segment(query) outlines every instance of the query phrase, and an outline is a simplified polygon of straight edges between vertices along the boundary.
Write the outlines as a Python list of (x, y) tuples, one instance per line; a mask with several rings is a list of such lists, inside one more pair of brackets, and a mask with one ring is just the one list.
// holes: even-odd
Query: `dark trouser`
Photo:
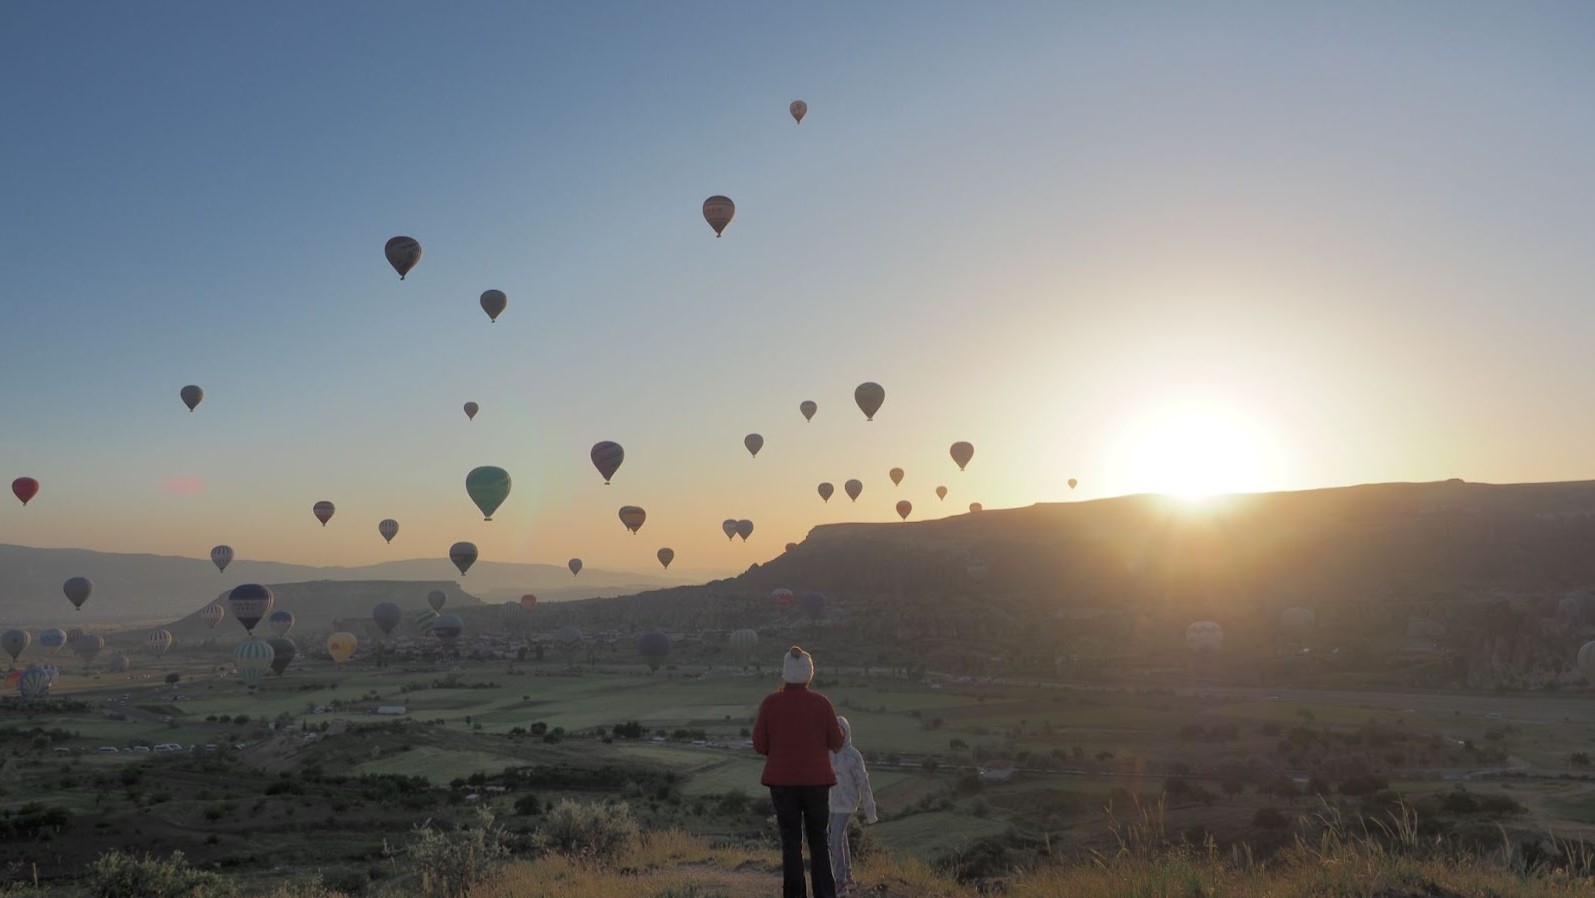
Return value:
[(806, 833), (810, 857), (810, 871), (813, 898), (836, 898), (835, 884), (830, 864), (827, 835), (829, 819), (829, 786), (769, 786), (782, 842), (783, 873), (783, 898), (806, 898), (802, 856), (802, 842)]

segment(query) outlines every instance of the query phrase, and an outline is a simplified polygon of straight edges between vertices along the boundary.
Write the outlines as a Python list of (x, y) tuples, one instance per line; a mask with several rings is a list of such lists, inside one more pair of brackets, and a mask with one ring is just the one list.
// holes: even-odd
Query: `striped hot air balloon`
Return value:
[(275, 649), (266, 641), (254, 635), (235, 646), (234, 655), (235, 665), (245, 686), (251, 690), (257, 689), (264, 681), (266, 674), (270, 671), (275, 655)]

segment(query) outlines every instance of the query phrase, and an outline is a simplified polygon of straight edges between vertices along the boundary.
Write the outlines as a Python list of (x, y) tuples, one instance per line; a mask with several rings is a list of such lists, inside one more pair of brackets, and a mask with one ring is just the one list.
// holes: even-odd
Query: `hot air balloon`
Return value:
[(785, 545), (785, 551), (790, 552), (796, 550), (798, 547), (798, 543), (794, 542), (790, 542)]
[(379, 521), (378, 528), (379, 534), (383, 537), (386, 542), (390, 543), (399, 530), (399, 523), (395, 520), (390, 518)]
[(68, 646), (74, 642), (86, 632), (81, 628), (73, 627), (66, 630)]
[(259, 584), (243, 584), (231, 590), (227, 599), (234, 616), (251, 635), (254, 628), (271, 610), (274, 603), (274, 596), (268, 588)]
[(210, 551), (210, 557), (213, 563), (217, 567), (219, 572), (224, 572), (226, 568), (230, 563), (234, 554), (233, 550), (230, 546), (224, 545), (217, 545)]
[(969, 511), (972, 513), (981, 512), (983, 508), (982, 504), (978, 502), (974, 502), (969, 504)]
[(906, 520), (912, 510), (912, 504), (907, 500), (901, 500), (896, 503), (896, 510), (902, 520)]
[(447, 643), (451, 643), (463, 633), (463, 622), (459, 616), (453, 613), (446, 613), (440, 615), (433, 623), (432, 630), (433, 634)]
[(181, 388), (180, 393), (180, 397), (182, 401), (191, 413), (197, 406), (204, 399), (204, 392), (202, 388), (196, 385), (188, 385)]
[(327, 640), (327, 650), (335, 664), (340, 666), (351, 658), (354, 654), (358, 645), (358, 639), (354, 634), (346, 632), (337, 632), (330, 635)]
[(732, 633), (729, 638), (729, 643), (734, 656), (741, 658), (745, 663), (750, 659), (757, 645), (758, 639), (756, 631), (751, 629), (740, 629)]
[(609, 484), (612, 478), (624, 460), (624, 450), (620, 444), (610, 441), (602, 441), (595, 444), (590, 451), (590, 458), (592, 463), (604, 479), (605, 485)]
[(519, 607), (525, 611), (530, 612), (534, 610), (538, 601), (537, 596), (533, 594), (524, 594), (519, 601)]
[(893, 482), (894, 486), (900, 485), (904, 477), (904, 471), (900, 468), (892, 468), (889, 472), (889, 479)]
[(737, 533), (737, 519), (727, 519), (722, 522), (722, 529), (729, 541), (734, 540)]
[(463, 409), (469, 420), (473, 420), (479, 411), (479, 404), (473, 401), (468, 401), (463, 405)]
[(808, 109), (806, 102), (799, 100), (793, 100), (789, 106), (789, 112), (796, 122), (800, 124)]
[(457, 568), (463, 577), (478, 558), (478, 550), (474, 543), (462, 541), (453, 544), (450, 548), (448, 554), (449, 559)]
[(947, 488), (944, 486), (938, 486), (935, 491), (936, 494), (939, 500), (944, 500), (948, 492)]
[(817, 410), (817, 405), (814, 401), (806, 400), (800, 403), (800, 412), (804, 417), (806, 421), (811, 421)]
[(405, 236), (395, 236), (385, 243), (384, 252), (387, 260), (399, 275), (401, 282), (422, 258), (422, 247), (416, 239)]
[(744, 444), (751, 456), (756, 458), (758, 453), (764, 444), (764, 438), (759, 434), (755, 433), (751, 433), (744, 437)]
[(109, 673), (116, 674), (127, 673), (131, 667), (130, 659), (124, 654), (118, 653), (111, 658), (106, 668)]
[(234, 652), (234, 661), (242, 683), (250, 690), (256, 689), (263, 683), (266, 673), (271, 670), (276, 650), (267, 642), (254, 635), (236, 645)]
[(145, 636), (145, 645), (151, 652), (158, 656), (164, 655), (170, 648), (174, 640), (173, 636), (167, 629), (154, 629)]
[(101, 635), (84, 633), (73, 640), (71, 645), (72, 651), (87, 663), (92, 661), (97, 654), (104, 648), (105, 642)]
[(31, 643), (32, 639), (31, 633), (22, 629), (9, 629), (0, 635), (0, 649), (10, 656), (14, 663), (18, 657)]
[(1224, 635), (1222, 626), (1216, 622), (1208, 621), (1198, 621), (1189, 625), (1186, 631), (1186, 641), (1189, 648), (1197, 654), (1208, 654), (1217, 652), (1222, 648)]
[(66, 632), (58, 628), (50, 628), (40, 632), (38, 639), (39, 644), (42, 649), (46, 650), (47, 654), (56, 654), (67, 644), (68, 640)]
[(63, 585), (63, 592), (74, 607), (80, 610), (85, 601), (89, 598), (93, 590), (93, 583), (88, 578), (79, 576), (68, 579)]
[(856, 479), (850, 479), (844, 483), (844, 492), (849, 496), (850, 500), (856, 502), (857, 498), (861, 495), (863, 488), (862, 482)]
[(1285, 610), (1281, 613), (1280, 620), (1281, 629), (1288, 635), (1298, 639), (1306, 635), (1312, 628), (1315, 622), (1315, 615), (1312, 610), (1300, 607), (1293, 607)]
[(17, 685), (20, 696), (27, 700), (38, 700), (48, 696), (52, 678), (42, 666), (31, 666), (19, 677)]
[(625, 527), (635, 536), (646, 519), (646, 513), (644, 509), (634, 506), (624, 506), (619, 511), (618, 516)]
[(823, 615), (826, 599), (823, 593), (811, 590), (804, 593), (802, 601), (805, 612), (812, 618), (818, 618)]
[(483, 310), (489, 317), (491, 321), (496, 323), (496, 319), (507, 308), (507, 295), (499, 290), (491, 289), (482, 293), (480, 297), (480, 304)]
[(553, 633), (553, 638), (556, 644), (566, 653), (567, 657), (573, 656), (582, 643), (584, 638), (582, 631), (578, 628), (573, 626), (566, 626), (560, 628)]
[(437, 610), (430, 609), (424, 609), (415, 613), (412, 618), (412, 625), (417, 632), (424, 634), (430, 633), (435, 622), (440, 616)]
[(315, 503), (313, 507), (313, 515), (325, 526), (335, 512), (335, 507), (333, 503), (329, 501), (323, 500)]
[(292, 629), (295, 623), (295, 617), (291, 612), (284, 610), (277, 610), (270, 613), (267, 618), (268, 626), (274, 635), (280, 637), (286, 636)]
[(834, 494), (834, 486), (828, 482), (823, 482), (818, 485), (817, 491), (824, 502), (828, 503), (829, 498)]
[(583, 568), (583, 561), (579, 558), (572, 558), (568, 561), (567, 566), (573, 576), (577, 576)]
[(402, 616), (401, 609), (396, 603), (389, 601), (383, 601), (374, 606), (372, 610), (372, 620), (384, 635), (390, 634), (400, 621)]
[(214, 603), (205, 607), (199, 614), (200, 618), (205, 621), (210, 629), (214, 629), (225, 616), (225, 609), (219, 604)]
[(709, 198), (703, 203), (703, 216), (716, 233), (717, 238), (721, 236), (724, 230), (731, 221), (735, 213), (735, 205), (728, 197), (717, 195)]
[(872, 422), (874, 414), (880, 409), (884, 401), (885, 395), (884, 389), (878, 384), (871, 382), (866, 382), (858, 386), (855, 390), (855, 400), (858, 406), (865, 415), (867, 420)]
[(736, 533), (745, 543), (754, 530), (754, 525), (751, 520), (743, 519), (736, 522)]
[(1595, 641), (1587, 643), (1580, 648), (1576, 657), (1576, 664), (1579, 670), (1583, 672), (1590, 681), (1595, 682)]
[(663, 568), (667, 569), (675, 556), (673, 549), (667, 548), (662, 548), (655, 554)]
[(770, 598), (773, 605), (784, 612), (790, 605), (794, 598), (794, 594), (791, 589), (783, 588), (778, 588), (772, 592)]
[(1076, 488), (1078, 484), (1077, 479), (1071, 478), (1067, 481), (1067, 484), (1071, 490)]
[(483, 514), (485, 521), (491, 521), (493, 512), (500, 506), (507, 497), (511, 489), (511, 477), (504, 469), (493, 466), (482, 466), (474, 469), (468, 473), (466, 480), (466, 489), (469, 496)]
[(669, 637), (664, 633), (657, 631), (650, 631), (642, 635), (638, 640), (637, 646), (639, 654), (644, 658), (651, 672), (656, 672), (669, 655), (671, 645)]
[(281, 676), (297, 655), (297, 645), (292, 640), (285, 637), (278, 637), (267, 640), (267, 643), (274, 653), (269, 667), (276, 675)]
[(433, 590), (428, 593), (427, 599), (428, 605), (433, 611), (440, 612), (446, 603), (447, 597), (445, 592), (441, 590)]
[(31, 477), (18, 477), (12, 483), (12, 492), (24, 507), (36, 496), (39, 490), (39, 482)]
[(952, 444), (949, 451), (951, 457), (962, 472), (972, 459), (974, 452), (974, 448), (970, 442), (960, 441)]

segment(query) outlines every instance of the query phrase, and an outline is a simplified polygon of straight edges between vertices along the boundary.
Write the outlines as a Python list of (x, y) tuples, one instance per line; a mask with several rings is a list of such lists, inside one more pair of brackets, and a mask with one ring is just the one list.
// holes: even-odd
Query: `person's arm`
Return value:
[(760, 706), (753, 732), (753, 745), (756, 752), (762, 755), (768, 755), (769, 751), (766, 717), (766, 707), (768, 700), (767, 698)]
[(854, 772), (856, 794), (860, 797), (862, 810), (865, 814), (865, 822), (871, 824), (878, 822), (877, 807), (862, 754), (860, 751), (857, 765)]
[(838, 717), (833, 706), (826, 700), (826, 708), (828, 725), (827, 732), (827, 743), (829, 751), (834, 752), (840, 751), (845, 744), (845, 737), (838, 721)]

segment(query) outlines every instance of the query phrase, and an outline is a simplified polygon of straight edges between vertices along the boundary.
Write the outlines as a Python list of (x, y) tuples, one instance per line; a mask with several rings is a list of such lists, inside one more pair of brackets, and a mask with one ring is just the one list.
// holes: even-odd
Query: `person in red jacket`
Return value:
[(837, 898), (828, 852), (829, 791), (836, 781), (829, 754), (842, 748), (845, 739), (833, 707), (825, 696), (808, 688), (814, 674), (813, 658), (795, 645), (783, 657), (783, 686), (762, 701), (753, 732), (754, 749), (767, 758), (761, 781), (770, 791), (782, 842), (783, 874), (783, 898), (806, 898), (801, 845), (806, 834), (809, 851), (813, 898)]

